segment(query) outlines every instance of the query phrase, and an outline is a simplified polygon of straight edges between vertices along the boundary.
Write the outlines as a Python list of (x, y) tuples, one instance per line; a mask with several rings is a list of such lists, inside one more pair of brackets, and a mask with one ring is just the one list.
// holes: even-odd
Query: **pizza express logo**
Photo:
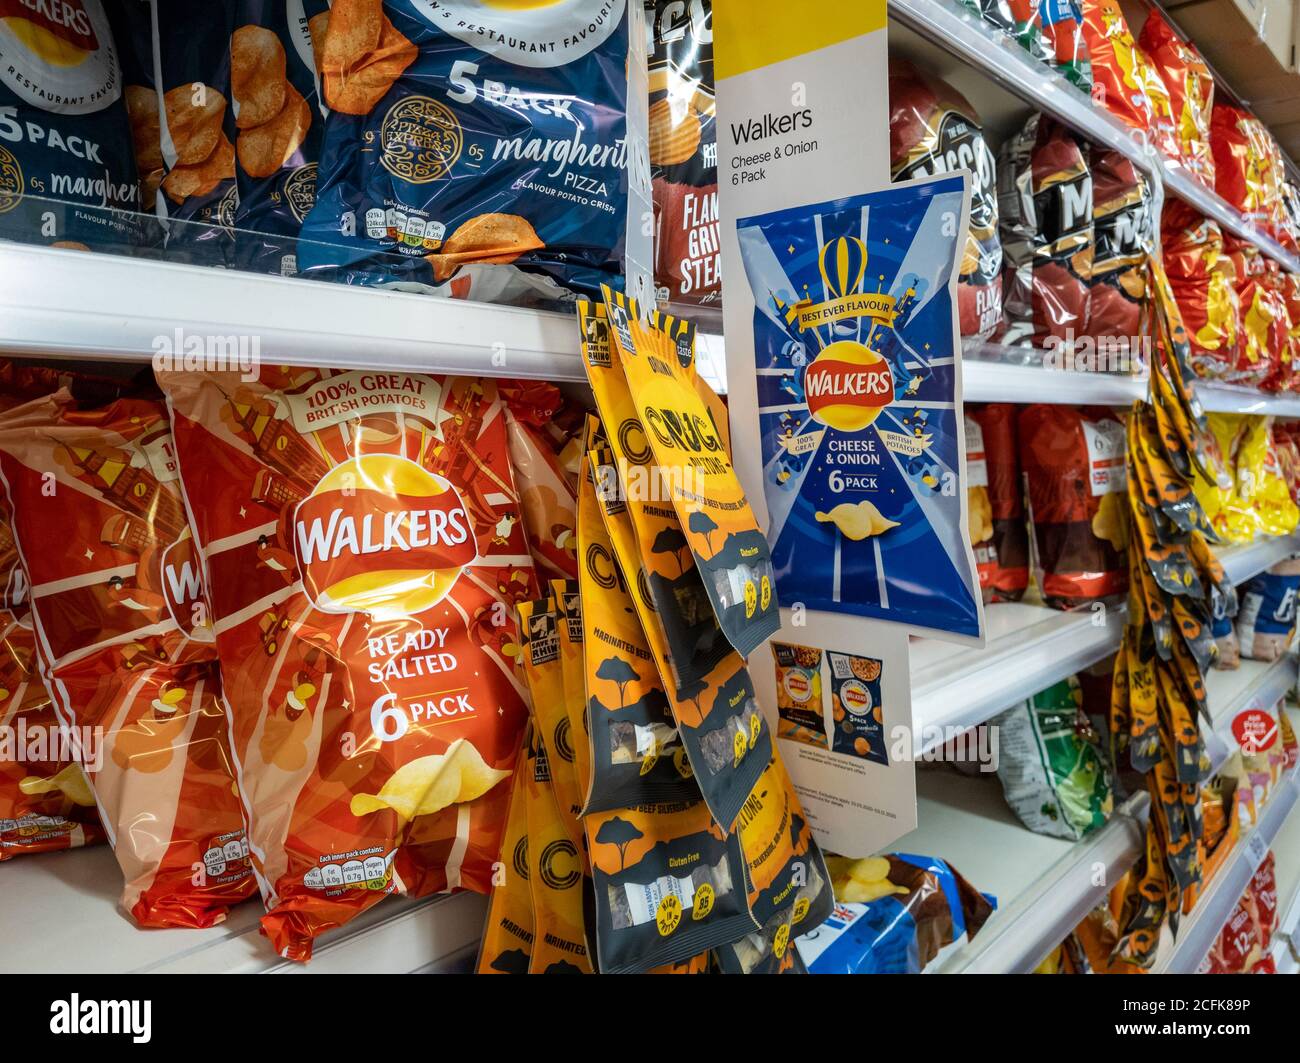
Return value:
[(448, 480), (403, 457), (368, 453), (330, 469), (298, 507), (295, 517), (296, 558), (306, 592), (319, 609), (333, 613), (364, 612), (376, 619), (394, 619), (419, 614), (440, 602), (456, 583), (463, 569), (478, 558), (472, 522), (456, 489)]
[(289, 175), (284, 184), (283, 191), (284, 197), (292, 213), (297, 221), (302, 222), (314, 204), (317, 179), (317, 164), (314, 162), (297, 168)]
[(395, 176), (415, 184), (429, 183), (447, 176), (463, 151), (464, 139), (460, 123), (454, 112), (443, 103), (424, 96), (407, 96), (393, 105), (382, 122), (380, 133), (382, 166)]
[(828, 427), (847, 432), (860, 432), (874, 422), (882, 410), (893, 402), (894, 382), (889, 364), (880, 354), (852, 340), (844, 340), (829, 344), (805, 370), (804, 388), (809, 412), (814, 419)]
[(4, 213), (14, 208), (21, 200), (24, 187), (22, 170), (15, 156), (2, 146), (0, 146), (0, 213)]

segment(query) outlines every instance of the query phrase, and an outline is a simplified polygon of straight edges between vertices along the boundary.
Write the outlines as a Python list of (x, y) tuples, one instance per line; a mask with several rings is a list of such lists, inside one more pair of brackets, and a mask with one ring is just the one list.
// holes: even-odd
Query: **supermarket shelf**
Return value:
[(0, 972), (57, 973), (73, 970), (83, 973), (407, 973), (455, 961), (479, 941), (487, 899), (468, 892), (413, 901), (390, 898), (318, 941), (312, 961), (306, 967), (282, 960), (259, 933), (260, 902), (253, 900), (237, 907), (223, 924), (206, 930), (139, 930), (116, 905), (122, 876), (108, 846), (15, 859), (0, 866), (0, 887), (6, 896), (23, 896), (23, 905), (0, 905)]
[[(1000, 603), (986, 608), (987, 640), (983, 650), (924, 639), (912, 641), (911, 662), (915, 755), (920, 756), (942, 743), (944, 732), (951, 728), (968, 728), (983, 722), (1005, 708), (1098, 661), (1118, 648), (1123, 626), (1123, 609), (1068, 613), (1024, 603)], [(1229, 547), (1218, 553), (1232, 582), (1241, 583), (1300, 548), (1300, 535)], [(1256, 662), (1244, 662), (1240, 672), (1213, 673), (1214, 683), (1252, 683), (1259, 678), (1256, 669), (1268, 669)], [(1283, 682), (1285, 671), (1280, 665), (1267, 681), (1275, 685)], [(1294, 680), (1295, 668), (1292, 660), (1290, 677)]]
[(1147, 392), (1147, 380), (1117, 374), (1080, 372), (1045, 368), (1040, 365), (1015, 364), (987, 359), (992, 356), (1026, 357), (1033, 354), (1028, 350), (968, 341), (964, 346), (965, 354), (962, 365), (962, 388), (964, 401), (987, 402), (1030, 402), (1078, 406), (1091, 405), (1130, 406), (1134, 401), (1143, 399)]
[[(1107, 893), (1107, 886), (1096, 886), (1098, 862), (1106, 868), (1105, 881), (1113, 882), (1138, 860), (1144, 833), (1137, 818), (1118, 811), (1106, 825), (1078, 843), (1028, 832), (1007, 805), (997, 778), (990, 775), (970, 777), (947, 771), (918, 772), (918, 828), (891, 846), (895, 851), (940, 855), (978, 889), (996, 896), (999, 906), (973, 941), (951, 945), (927, 970), (936, 973), (1022, 973), (1031, 971)], [(1148, 798), (1140, 794), (1130, 811), (1140, 813)]]
[(1033, 106), (1057, 118), (1098, 144), (1118, 151), (1150, 173), (1158, 165), (1132, 130), (1100, 107), (1061, 76), (1033, 59), (1026, 50), (1009, 38), (994, 31), (966, 9), (947, 0), (890, 0), (889, 15), (982, 72)]
[(574, 319), (566, 314), (541, 312), (392, 291), (267, 276), (142, 259), (0, 243), (0, 350), (13, 354), (148, 362), (159, 338), (172, 338), (179, 327), (185, 336), (243, 338), (256, 343), (262, 361), (297, 365), (539, 377), (555, 380), (585, 380)]
[(942, 733), (952, 728), (969, 728), (985, 721), (1003, 709), (1092, 664), (1118, 649), (1124, 621), (1123, 609), (1109, 609), (1102, 613), (1071, 613), (1023, 603), (1001, 603), (986, 608), (986, 646), (981, 650), (927, 639), (915, 640), (911, 647), (912, 697), (916, 756), (920, 756), (942, 743)]
[(1272, 950), (1279, 973), (1293, 973), (1300, 968), (1300, 810), (1287, 818), (1273, 843), (1278, 905), (1278, 928), (1274, 935)]
[(1297, 656), (1289, 652), (1276, 662), (1267, 663), (1243, 659), (1238, 669), (1227, 671), (1212, 669), (1206, 677), (1207, 701), (1211, 714), (1211, 728), (1216, 740), (1207, 739), (1213, 771), (1217, 772), (1237, 744), (1231, 730), (1232, 722), (1239, 713), (1254, 708), (1270, 710), (1297, 685)]
[(1194, 973), (1202, 963), (1260, 863), (1300, 799), (1300, 776), (1294, 770), (1280, 782), (1264, 807), (1255, 826), (1238, 840), (1233, 851), (1198, 900), (1190, 915), (1183, 918), (1176, 940), (1157, 957), (1155, 973)]

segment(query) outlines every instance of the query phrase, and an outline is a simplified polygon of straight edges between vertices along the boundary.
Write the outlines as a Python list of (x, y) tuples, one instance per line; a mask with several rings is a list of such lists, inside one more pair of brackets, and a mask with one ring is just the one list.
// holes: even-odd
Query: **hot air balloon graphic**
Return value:
[[(832, 300), (858, 293), (867, 267), (868, 257), (865, 242), (855, 237), (839, 237), (823, 245), (819, 258), (819, 268), (825, 288)], [(830, 326), (834, 339), (859, 333), (859, 325), (856, 319), (838, 322)]]

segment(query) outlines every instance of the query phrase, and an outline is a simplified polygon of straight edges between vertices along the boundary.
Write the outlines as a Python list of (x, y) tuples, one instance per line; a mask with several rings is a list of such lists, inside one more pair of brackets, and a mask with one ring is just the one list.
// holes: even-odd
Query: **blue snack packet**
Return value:
[(1295, 561), (1288, 561), (1254, 577), (1241, 590), (1240, 605), (1235, 624), (1241, 655), (1252, 660), (1275, 661), (1285, 653), (1294, 636), (1296, 624), (1296, 601), (1300, 586), (1300, 575), (1293, 571), (1298, 567)]
[(106, 7), (98, 0), (62, 0), (56, 5), (14, 1), (0, 5), (0, 239), (88, 250), (130, 251), (141, 243), (144, 219), (139, 215), (140, 194), (130, 128), (124, 102), (121, 58)]
[(235, 5), (194, 0), (153, 0), (155, 79), (158, 92), (163, 160), (167, 169), (157, 201), (157, 213), (167, 228), (166, 257), (191, 264), (228, 266), (233, 258), (235, 213), (239, 197), (235, 177), (235, 118), (230, 103), (230, 36), (234, 27)]
[[(629, 137), (629, 60), (641, 57), (644, 35), (642, 6), (625, 0), (563, 0), (541, 7), (492, 5), (456, 0), (335, 0), (320, 60), (322, 96), (329, 109), (314, 207), (304, 223), (298, 265), (306, 275), (358, 284), (392, 284), (427, 289), (453, 284), (447, 294), (540, 302), (563, 298), (571, 289), (597, 295), (601, 283), (619, 284), (630, 242), (638, 240), (644, 223), (629, 207), (632, 161), (644, 152), (644, 142)], [(649, 188), (648, 164), (641, 158), (642, 182)]]
[(901, 184), (882, 191), (738, 220), (739, 244), (755, 303), (753, 325), (763, 477), (778, 598), (816, 610), (854, 614), (972, 638), (982, 636), (982, 612), (977, 573), (967, 533), (963, 427), (954, 289), (968, 206), (967, 177), (961, 174)]
[(237, 130), (235, 142), (238, 203), (235, 215), (236, 240), (233, 264), (243, 270), (287, 276), (297, 274), (297, 236), (314, 203), (319, 151), (326, 117), (319, 99), (314, 51), (322, 45), (312, 35), (323, 36), (329, 9), (326, 0), (239, 0), (235, 27), (230, 38), (231, 72), (231, 103)]

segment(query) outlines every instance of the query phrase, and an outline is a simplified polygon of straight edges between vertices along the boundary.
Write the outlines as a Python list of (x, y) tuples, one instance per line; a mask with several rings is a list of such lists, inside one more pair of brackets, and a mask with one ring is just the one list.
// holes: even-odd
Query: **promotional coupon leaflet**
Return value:
[(955, 284), (969, 201), (967, 174), (911, 182), (858, 196), (741, 219), (737, 222), (740, 250), (755, 305), (752, 328), (768, 535), (781, 603), (896, 622), (960, 640), (982, 638), (982, 612), (976, 568), (967, 537), (959, 347), (955, 308)]

